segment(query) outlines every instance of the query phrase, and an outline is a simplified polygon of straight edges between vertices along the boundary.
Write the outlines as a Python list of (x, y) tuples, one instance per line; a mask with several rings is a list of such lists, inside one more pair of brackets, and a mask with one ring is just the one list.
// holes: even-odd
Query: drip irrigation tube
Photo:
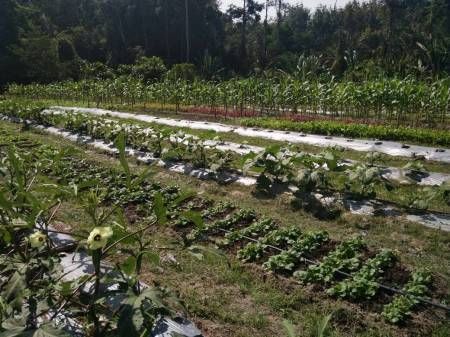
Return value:
[[(425, 298), (419, 297), (415, 297), (415, 299), (421, 302), (429, 305), (446, 311), (450, 313), (450, 306)], [(380, 288), (398, 294), (404, 295), (408, 295), (406, 292), (400, 289), (394, 288), (375, 281), (374, 283)], [(321, 263), (307, 258), (301, 258), (301, 260), (309, 264), (314, 265), (318, 265)], [(271, 248), (280, 252), (284, 252), (284, 250), (272, 245), (264, 244), (265, 248)], [(346, 272), (339, 270), (335, 270), (336, 273), (346, 277), (352, 277), (352, 275)], [(241, 236), (250, 241), (255, 242), (259, 242), (258, 240), (247, 236)], [(232, 233), (232, 231), (220, 228), (217, 230), (227, 233)], [(300, 282), (296, 281), (296, 283), (301, 284)]]

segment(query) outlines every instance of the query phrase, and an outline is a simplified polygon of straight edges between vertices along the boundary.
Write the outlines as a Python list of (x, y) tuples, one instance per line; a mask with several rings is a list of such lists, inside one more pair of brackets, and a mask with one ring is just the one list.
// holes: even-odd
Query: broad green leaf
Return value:
[(20, 310), (22, 306), (22, 301), (23, 291), (25, 288), (25, 281), (24, 277), (16, 271), (9, 280), (3, 292), (2, 293), (2, 297), (16, 309), (16, 310)]
[(126, 160), (125, 150), (126, 146), (125, 135), (123, 132), (119, 134), (117, 138), (116, 137), (115, 145), (119, 152), (119, 160), (124, 171), (127, 177), (128, 186), (130, 186), (131, 182), (131, 177), (130, 170), (127, 159)]
[(25, 329), (25, 327), (21, 327), (23, 328), (16, 328), (2, 332), (0, 333), (0, 337), (32, 337), (35, 330), (31, 331), (24, 331)]
[(145, 251), (141, 252), (140, 256), (145, 257), (145, 260), (149, 262), (154, 265), (159, 265), (160, 263), (160, 256), (158, 253), (149, 251)]
[(1, 208), (7, 211), (11, 211), (12, 209), (12, 203), (8, 200), (7, 199), (3, 193), (4, 192), (0, 192), (0, 208)]
[(179, 205), (183, 202), (197, 195), (198, 194), (194, 191), (182, 191), (178, 197), (172, 202), (174, 206), (178, 206)]
[(72, 293), (74, 289), (73, 284), (71, 281), (62, 281), (58, 283), (57, 288), (59, 292), (60, 292), (62, 296), (68, 296)]
[(274, 145), (267, 147), (265, 150), (266, 153), (269, 153), (273, 155), (274, 156), (275, 156), (280, 152), (281, 146), (279, 145)]
[(142, 302), (144, 298), (142, 296), (136, 296), (130, 293), (126, 302), (123, 306), (121, 310), (119, 315), (118, 326), (118, 337), (140, 337), (144, 326), (145, 319), (141, 309)]
[(129, 256), (120, 266), (121, 269), (126, 275), (131, 276), (135, 273), (136, 267), (136, 258), (133, 256)]
[(200, 212), (192, 211), (187, 211), (182, 214), (182, 216), (185, 218), (191, 221), (195, 224), (197, 228), (202, 229), (204, 226), (204, 221), (202, 217)]

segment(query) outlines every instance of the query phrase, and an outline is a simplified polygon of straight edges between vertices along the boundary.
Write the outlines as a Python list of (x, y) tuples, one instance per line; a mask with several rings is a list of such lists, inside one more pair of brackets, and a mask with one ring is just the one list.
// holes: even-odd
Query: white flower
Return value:
[(39, 248), (43, 246), (45, 244), (47, 237), (46, 235), (39, 231), (37, 231), (29, 236), (29, 240), (31, 247), (35, 248)]
[(113, 230), (109, 227), (95, 227), (91, 232), (87, 240), (87, 244), (89, 249), (94, 250), (100, 249), (106, 246), (107, 242), (111, 238), (113, 234)]

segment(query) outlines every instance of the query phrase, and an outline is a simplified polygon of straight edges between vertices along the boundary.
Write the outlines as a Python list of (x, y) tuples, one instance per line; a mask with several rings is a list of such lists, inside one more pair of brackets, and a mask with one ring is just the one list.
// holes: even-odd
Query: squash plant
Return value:
[(379, 186), (391, 191), (395, 187), (390, 180), (384, 178), (381, 168), (374, 166), (370, 166), (363, 164), (358, 164), (347, 170), (346, 173), (345, 189), (353, 198), (366, 199), (372, 199), (376, 198), (377, 190), (375, 189)]
[(275, 145), (269, 147), (257, 154), (253, 153), (244, 156), (244, 160), (243, 169), (244, 173), (248, 172), (251, 170), (258, 172), (256, 191), (271, 195), (274, 184), (287, 184), (292, 178), (292, 169), (295, 158), (289, 149)]

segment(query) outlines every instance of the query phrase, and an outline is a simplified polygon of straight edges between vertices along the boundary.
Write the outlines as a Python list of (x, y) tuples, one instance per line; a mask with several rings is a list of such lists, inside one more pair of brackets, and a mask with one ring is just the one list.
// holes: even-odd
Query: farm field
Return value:
[(450, 337), (450, 0), (0, 0), (0, 337)]
[[(6, 100), (0, 103), (0, 113), (11, 121), (1, 121), (3, 162), (11, 161), (8, 144), (12, 139), (23, 168), (38, 162), (30, 193), (46, 194), (40, 186), (56, 183), (66, 186), (81, 186), (78, 196), (68, 195), (59, 201), (57, 209), (50, 207), (52, 227), (83, 236), (94, 217), (85, 204), (91, 197), (90, 184), (97, 186), (97, 212), (106, 207), (118, 206), (107, 221), (125, 226), (125, 231), (141, 228), (154, 211), (159, 221), (155, 202), (161, 202), (166, 212), (164, 223), (146, 230), (152, 249), (151, 258), (138, 273), (140, 280), (148, 284), (163, 284), (176, 292), (186, 305), (188, 316), (206, 335), (221, 336), (284, 336), (288, 322), (303, 322), (294, 327), (311, 333), (328, 317), (327, 331), (337, 336), (400, 336), (419, 335), (446, 336), (450, 328), (445, 318), (450, 276), (448, 269), (442, 269), (449, 257), (448, 243), (450, 233), (443, 224), (429, 228), (419, 221), (377, 211), (375, 215), (355, 212), (340, 200), (348, 198), (358, 200), (375, 199), (381, 202), (381, 208), (394, 205), (398, 212), (415, 215), (437, 213), (442, 217), (450, 213), (446, 177), (448, 167), (445, 163), (385, 155), (379, 157), (372, 151), (343, 166), (346, 152), (335, 148), (307, 150), (287, 148), (288, 143), (252, 137), (250, 144), (242, 134), (231, 143), (222, 140), (222, 133), (167, 126), (111, 116), (95, 116), (85, 112), (46, 109), (42, 103)], [(126, 269), (127, 244), (119, 243), (113, 254), (104, 257), (105, 261)], [(158, 164), (158, 160), (183, 163), (208, 173), (200, 176), (186, 175), (186, 170), (170, 170), (171, 166)], [(418, 185), (428, 174), (424, 166), (435, 168), (443, 176), (442, 181)], [(402, 173), (400, 180), (382, 174), (384, 156), (390, 158), (390, 168)], [(224, 179), (227, 172), (254, 178), (252, 185)], [(440, 307), (414, 300), (419, 297), (438, 303)], [(394, 294), (393, 289), (421, 292)], [(299, 190), (288, 191), (286, 185), (295, 185)], [(365, 180), (356, 182), (362, 173)]]

